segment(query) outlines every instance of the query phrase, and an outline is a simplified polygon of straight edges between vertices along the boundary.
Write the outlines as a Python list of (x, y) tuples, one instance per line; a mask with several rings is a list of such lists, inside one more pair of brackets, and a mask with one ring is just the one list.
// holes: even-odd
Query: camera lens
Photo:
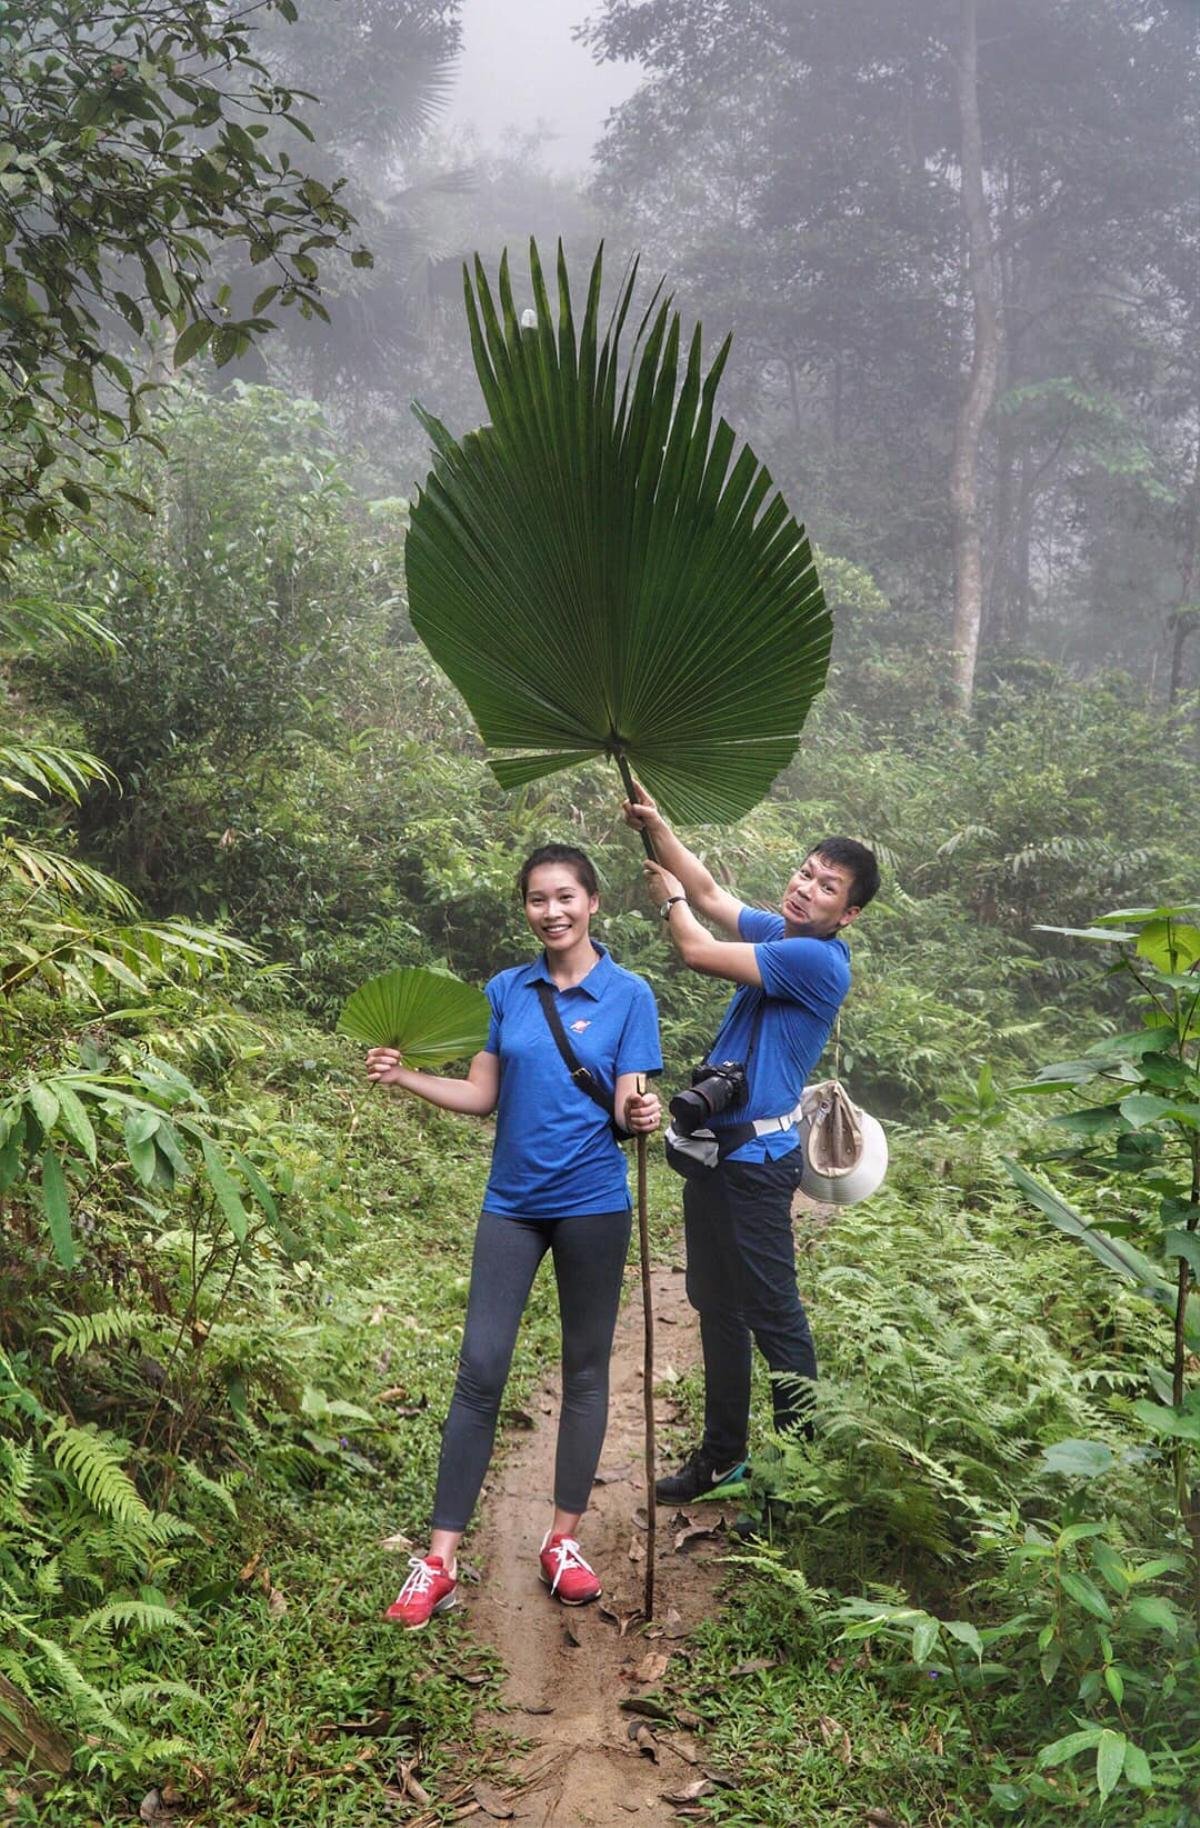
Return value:
[(705, 1125), (711, 1112), (708, 1103), (697, 1090), (691, 1089), (679, 1092), (670, 1102), (669, 1109), (677, 1132), (682, 1135), (690, 1135), (696, 1129)]

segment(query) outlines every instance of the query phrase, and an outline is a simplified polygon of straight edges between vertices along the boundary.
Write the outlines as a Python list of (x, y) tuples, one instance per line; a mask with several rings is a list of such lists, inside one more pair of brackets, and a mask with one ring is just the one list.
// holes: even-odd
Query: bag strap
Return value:
[[(750, 1065), (759, 1037), (768, 999), (766, 990), (762, 989), (752, 1018), (750, 1035), (743, 1064), (748, 1074)], [(705, 1056), (704, 1064), (712, 1063), (713, 1050), (710, 1048)]]
[(561, 1021), (553, 988), (542, 979), (533, 984), (543, 1013), (559, 1054), (574, 1084), (601, 1109), (615, 1126), (615, 1118), (613, 1106), (589, 1069), (578, 1060), (571, 1046)]

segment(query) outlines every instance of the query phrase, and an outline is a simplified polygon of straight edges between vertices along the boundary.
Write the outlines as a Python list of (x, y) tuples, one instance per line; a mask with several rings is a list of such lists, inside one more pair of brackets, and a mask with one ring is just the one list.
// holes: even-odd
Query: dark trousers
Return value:
[(607, 1425), (610, 1357), (631, 1228), (631, 1213), (626, 1210), (556, 1219), (510, 1218), (484, 1212), (478, 1227), (457, 1380), (443, 1435), (432, 1525), (436, 1529), (463, 1531), (470, 1520), (491, 1456), (499, 1409), (522, 1316), (537, 1269), (548, 1250), (552, 1254), (560, 1307), (563, 1391), (557, 1443), (554, 1503), (565, 1512), (583, 1512), (587, 1507)]
[(751, 1387), (751, 1338), (762, 1352), (773, 1377), (774, 1422), (777, 1431), (810, 1430), (811, 1382), (817, 1376), (816, 1356), (808, 1320), (797, 1287), (791, 1204), (802, 1175), (802, 1154), (799, 1148), (778, 1160), (759, 1163), (728, 1161), (684, 1185), (688, 1301), (699, 1314), (705, 1376), (704, 1450), (721, 1467), (743, 1458), (747, 1448)]

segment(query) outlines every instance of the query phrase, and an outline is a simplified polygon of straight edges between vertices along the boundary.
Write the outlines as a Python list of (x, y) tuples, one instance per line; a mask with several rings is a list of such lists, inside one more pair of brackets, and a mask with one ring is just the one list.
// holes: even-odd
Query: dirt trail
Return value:
[[(480, 1530), (468, 1558), (483, 1568), (483, 1582), (467, 1594), (472, 1632), (501, 1655), (507, 1670), (505, 1724), (535, 1746), (521, 1769), (527, 1788), (507, 1797), (515, 1818), (535, 1828), (609, 1827), (639, 1819), (648, 1824), (677, 1823), (679, 1803), (665, 1800), (663, 1792), (678, 1794), (703, 1776), (689, 1738), (619, 1709), (622, 1699), (650, 1692), (666, 1657), (684, 1650), (687, 1633), (711, 1611), (726, 1537), (698, 1538), (681, 1552), (673, 1546), (682, 1526), (671, 1507), (659, 1507), (655, 1622), (645, 1631), (640, 1616), (645, 1564), (641, 1301), (632, 1281), (614, 1347), (610, 1423), (593, 1502), (579, 1532), (585, 1553), (605, 1583), (604, 1597), (588, 1607), (564, 1608), (552, 1600), (537, 1578), (537, 1550), (549, 1515), (558, 1391), (549, 1383), (533, 1403), (535, 1428), (517, 1440), (490, 1478)], [(657, 1377), (685, 1368), (698, 1354), (698, 1339), (679, 1270), (654, 1271)], [(628, 1735), (640, 1723), (653, 1728), (657, 1764)], [(707, 1502), (690, 1513), (697, 1524), (715, 1525), (728, 1513)], [(674, 1407), (660, 1395), (655, 1410), (661, 1425), (674, 1419)], [(674, 1461), (675, 1444), (662, 1452), (660, 1427), (660, 1460)]]

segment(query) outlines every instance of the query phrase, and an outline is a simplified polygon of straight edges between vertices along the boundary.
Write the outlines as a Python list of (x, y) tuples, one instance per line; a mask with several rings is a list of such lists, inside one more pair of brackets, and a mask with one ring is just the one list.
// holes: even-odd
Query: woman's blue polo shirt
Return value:
[(557, 991), (544, 957), (500, 973), (485, 986), (492, 1012), (486, 1050), (500, 1057), (500, 1085), (492, 1165), (483, 1203), (484, 1210), (505, 1217), (562, 1217), (627, 1209), (630, 1201), (626, 1162), (601, 1108), (572, 1082), (545, 1018), (534, 985), (543, 980), (556, 989), (558, 1013), (577, 1059), (589, 1068), (611, 1100), (621, 1073), (660, 1073), (662, 1066), (655, 999), (647, 983), (614, 963), (606, 949), (593, 940), (597, 961), (580, 984)]

